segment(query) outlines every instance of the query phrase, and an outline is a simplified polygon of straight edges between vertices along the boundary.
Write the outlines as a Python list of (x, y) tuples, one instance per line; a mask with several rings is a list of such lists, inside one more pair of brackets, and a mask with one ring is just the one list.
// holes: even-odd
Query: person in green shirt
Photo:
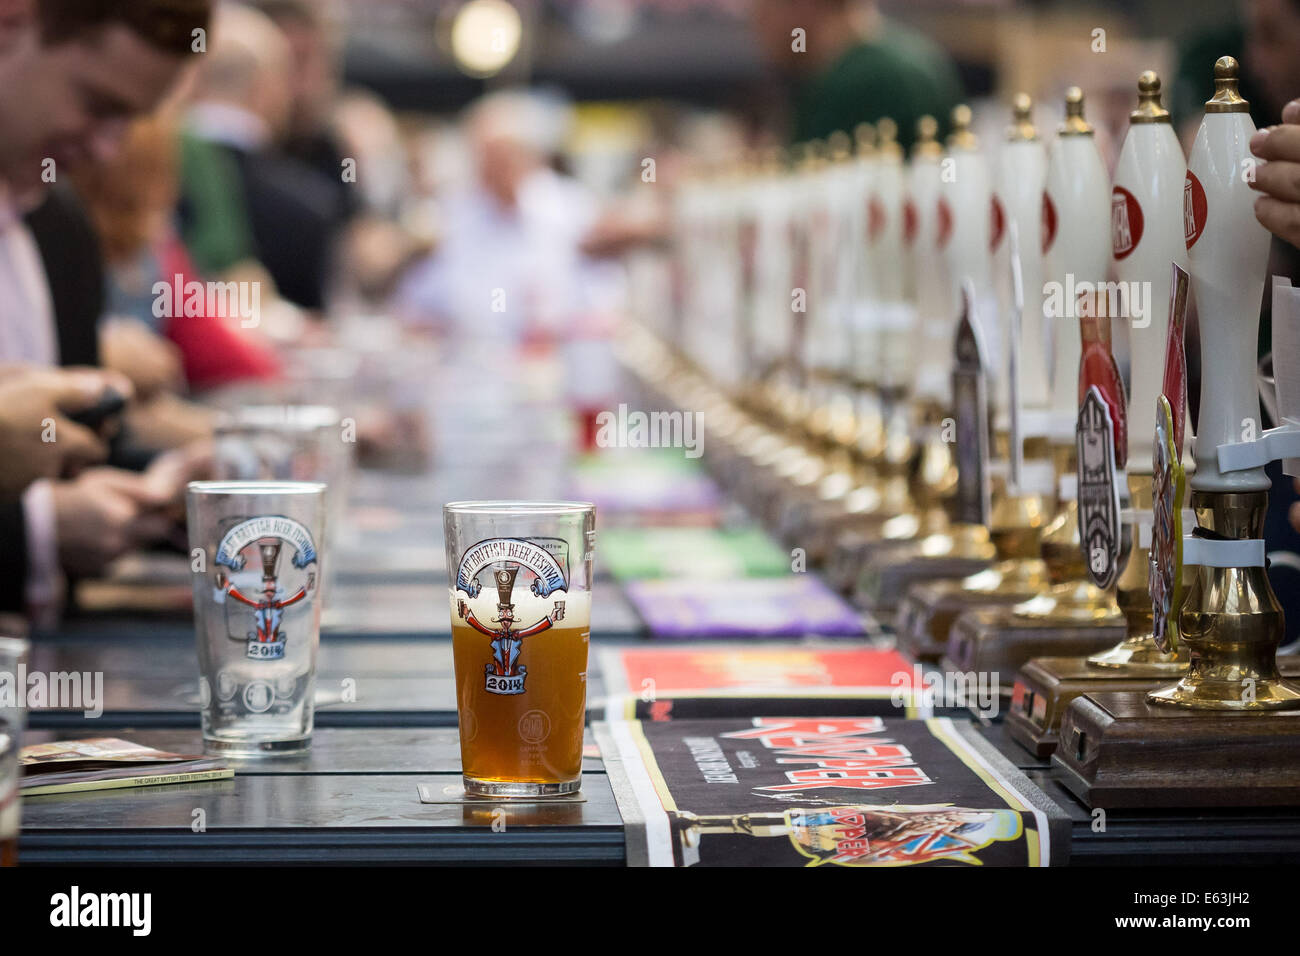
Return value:
[(794, 82), (791, 141), (823, 139), (838, 129), (850, 133), (861, 123), (891, 117), (898, 123), (901, 146), (910, 150), (918, 119), (927, 113), (939, 120), (942, 132), (953, 108), (963, 99), (962, 87), (948, 54), (922, 34), (885, 18), (873, 3), (856, 0), (755, 0), (753, 17), (758, 39), (768, 59)]

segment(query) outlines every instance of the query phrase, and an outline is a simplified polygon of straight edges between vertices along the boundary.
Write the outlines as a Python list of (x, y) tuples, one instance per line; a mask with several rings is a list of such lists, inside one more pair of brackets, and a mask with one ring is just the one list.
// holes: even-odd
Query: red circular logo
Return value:
[(1118, 261), (1130, 255), (1140, 242), (1144, 231), (1144, 217), (1139, 203), (1132, 193), (1123, 187), (1114, 185), (1112, 196), (1112, 249), (1114, 258)]
[(1045, 255), (1052, 246), (1056, 237), (1057, 225), (1057, 214), (1053, 203), (1046, 191), (1043, 195), (1042, 214), (1042, 251)]
[(991, 200), (990, 245), (990, 251), (994, 251), (998, 248), (1003, 236), (1005, 225), (1005, 218), (1002, 206), (997, 196), (993, 195)]
[(1189, 170), (1186, 175), (1184, 194), (1184, 221), (1186, 245), (1189, 251), (1199, 239), (1205, 227), (1208, 211), (1206, 194), (1202, 185), (1194, 173)]
[(937, 208), (937, 245), (938, 249), (944, 249), (951, 237), (953, 226), (953, 219), (951, 210), (945, 199), (941, 197), (938, 201)]

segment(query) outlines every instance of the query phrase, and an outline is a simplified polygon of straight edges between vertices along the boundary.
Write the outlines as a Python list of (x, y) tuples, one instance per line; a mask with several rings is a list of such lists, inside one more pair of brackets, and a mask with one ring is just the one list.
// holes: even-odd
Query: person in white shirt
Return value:
[(619, 290), (620, 274), (614, 264), (589, 259), (580, 248), (599, 212), (595, 198), (577, 181), (550, 168), (546, 158), (560, 147), (567, 115), (563, 108), (530, 93), (509, 91), (487, 95), (468, 108), (464, 124), (474, 175), (440, 205), (439, 244), (432, 256), (412, 268), (398, 291), (398, 307), (413, 324), (430, 325), (458, 340), (492, 339), (503, 344), (538, 336), (562, 336), (577, 316), (606, 307)]

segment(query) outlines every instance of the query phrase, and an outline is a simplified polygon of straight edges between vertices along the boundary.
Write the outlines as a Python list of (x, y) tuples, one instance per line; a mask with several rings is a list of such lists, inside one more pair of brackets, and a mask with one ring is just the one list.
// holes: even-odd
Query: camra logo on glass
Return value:
[[(518, 628), (515, 613), (514, 591), (520, 570), (526, 570), (533, 575), (529, 593), (538, 598), (551, 598), (555, 592), (567, 593), (567, 580), (564, 566), (566, 546), (564, 542), (545, 539), (555, 547), (555, 553), (539, 543), (521, 539), (498, 538), (479, 542), (466, 551), (457, 570), (456, 589), (458, 594), (457, 617), (470, 627), (491, 639), (492, 660), (485, 665), (485, 691), (500, 695), (516, 695), (525, 693), (527, 667), (519, 663), (524, 639), (546, 631), (564, 618), (565, 601), (552, 599), (549, 613), (530, 625)], [(489, 572), (496, 591), (496, 615), (483, 623), (467, 602), (478, 599), (483, 587), (478, 578), (485, 571)]]

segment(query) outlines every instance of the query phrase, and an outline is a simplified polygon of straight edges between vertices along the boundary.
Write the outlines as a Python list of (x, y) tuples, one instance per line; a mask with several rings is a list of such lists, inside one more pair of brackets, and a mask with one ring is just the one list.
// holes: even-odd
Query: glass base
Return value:
[(289, 756), (309, 752), (312, 738), (308, 736), (299, 739), (281, 740), (266, 740), (204, 737), (204, 748), (206, 753), (235, 757), (268, 757)]
[(478, 780), (463, 776), (465, 792), (470, 796), (494, 798), (508, 798), (513, 797), (530, 799), (562, 796), (578, 792), (581, 786), (581, 778), (566, 782), (552, 783), (542, 783), (490, 780)]

